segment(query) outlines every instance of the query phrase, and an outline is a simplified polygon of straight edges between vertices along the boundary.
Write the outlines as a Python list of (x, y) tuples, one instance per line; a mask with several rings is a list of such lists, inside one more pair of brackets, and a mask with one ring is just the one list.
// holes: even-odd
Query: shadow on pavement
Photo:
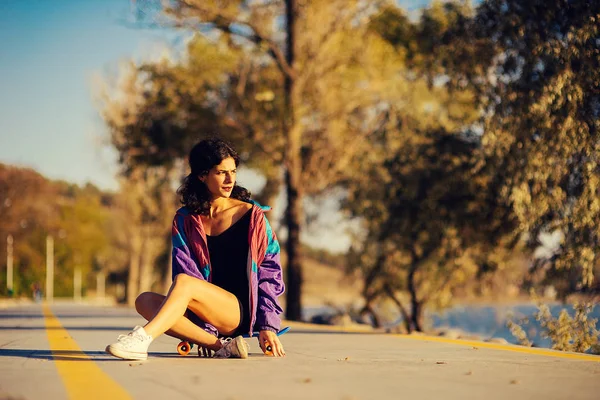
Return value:
[[(136, 313), (126, 314), (97, 314), (91, 313), (89, 314), (54, 314), (58, 319), (79, 318), (134, 318), (140, 315)], [(32, 319), (36, 318), (43, 319), (45, 315), (41, 314), (20, 314), (4, 313), (0, 313), (0, 320), (5, 319)]]
[[(144, 362), (137, 360), (123, 360), (110, 355), (104, 351), (86, 351), (64, 350), (57, 350), (53, 351), (49, 350), (13, 349), (0, 349), (0, 357), (15, 357), (53, 361), (75, 361), (79, 362), (83, 361), (94, 362), (102, 361), (133, 362)], [(149, 358), (166, 359), (175, 358), (179, 359), (202, 360), (207, 360), (210, 358), (199, 357), (195, 351), (186, 356), (181, 356), (175, 350), (172, 352), (149, 352)], [(266, 357), (260, 353), (251, 353), (248, 357)]]
[(77, 331), (123, 331), (128, 332), (133, 328), (130, 326), (103, 326), (81, 327), (67, 327), (69, 326), (61, 327), (32, 326), (0, 326), (0, 331), (5, 330), (22, 330), (26, 331), (33, 330), (48, 330), (65, 329), (68, 331), (74, 330)]
[(49, 350), (0, 349), (0, 357), (16, 357), (36, 359), (55, 361), (57, 360), (66, 361), (85, 361), (89, 362), (104, 361), (124, 361), (110, 355), (103, 351), (87, 351), (65, 350), (57, 350), (53, 351)]

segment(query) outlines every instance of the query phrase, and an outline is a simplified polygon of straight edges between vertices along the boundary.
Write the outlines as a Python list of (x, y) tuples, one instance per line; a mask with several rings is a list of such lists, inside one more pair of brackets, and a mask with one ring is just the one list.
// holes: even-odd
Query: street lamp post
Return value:
[(52, 235), (48, 235), (46, 239), (46, 300), (51, 303), (53, 299), (54, 277), (54, 243)]
[(9, 234), (7, 237), (7, 288), (9, 295), (12, 295), (14, 289), (13, 288), (13, 237)]

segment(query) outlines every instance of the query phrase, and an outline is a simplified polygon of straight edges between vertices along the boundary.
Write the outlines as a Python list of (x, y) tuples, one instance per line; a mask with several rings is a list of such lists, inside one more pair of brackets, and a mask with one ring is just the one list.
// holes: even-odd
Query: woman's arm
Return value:
[(257, 316), (256, 323), (256, 327), (260, 330), (268, 330), (276, 333), (280, 328), (281, 322), (280, 315), (283, 311), (278, 301), (278, 297), (284, 292), (284, 285), (280, 257), (280, 247), (275, 234), (267, 218), (263, 215), (265, 224), (267, 239), (267, 246), (263, 260), (257, 270), (258, 286)]

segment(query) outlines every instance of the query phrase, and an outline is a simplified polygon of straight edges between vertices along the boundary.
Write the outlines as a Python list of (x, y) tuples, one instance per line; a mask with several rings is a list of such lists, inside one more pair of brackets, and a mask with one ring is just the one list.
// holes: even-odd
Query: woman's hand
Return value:
[[(272, 355), (276, 357), (281, 357), (285, 356), (285, 352), (282, 345), (277, 336), (274, 332), (267, 330), (261, 330), (259, 333), (259, 343), (262, 350), (265, 354)], [(270, 350), (267, 348), (270, 347)]]

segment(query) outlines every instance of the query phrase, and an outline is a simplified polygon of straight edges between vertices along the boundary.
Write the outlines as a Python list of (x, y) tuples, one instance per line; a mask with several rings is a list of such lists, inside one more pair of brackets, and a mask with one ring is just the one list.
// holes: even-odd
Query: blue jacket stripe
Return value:
[(266, 225), (266, 230), (268, 242), (267, 252), (265, 253), (273, 255), (276, 254), (280, 252), (280, 247), (278, 241), (274, 239), (274, 235), (272, 229), (272, 228), (266, 216), (264, 216)]

